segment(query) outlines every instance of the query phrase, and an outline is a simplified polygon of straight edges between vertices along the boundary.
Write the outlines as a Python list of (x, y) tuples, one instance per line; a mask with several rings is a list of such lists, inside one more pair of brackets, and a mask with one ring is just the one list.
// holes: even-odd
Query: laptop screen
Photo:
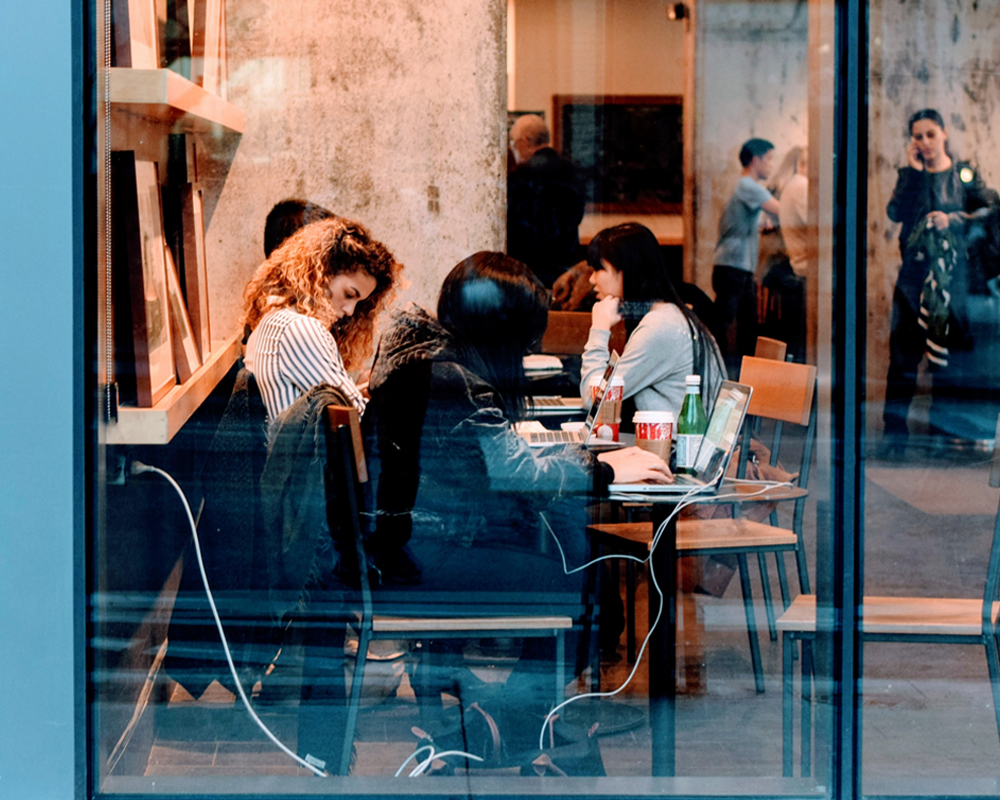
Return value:
[(694, 465), (694, 474), (697, 479), (706, 482), (712, 481), (721, 469), (724, 473), (734, 450), (737, 437), (746, 412), (752, 390), (749, 386), (725, 380), (721, 387)]
[(585, 430), (588, 436), (592, 432), (617, 367), (618, 355), (617, 351), (612, 351), (606, 368), (598, 384), (597, 390), (590, 405), (586, 419)]

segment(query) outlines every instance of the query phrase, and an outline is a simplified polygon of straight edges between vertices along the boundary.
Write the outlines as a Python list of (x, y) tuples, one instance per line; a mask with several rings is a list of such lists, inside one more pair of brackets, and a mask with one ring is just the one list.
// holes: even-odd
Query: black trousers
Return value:
[(925, 332), (918, 322), (918, 311), (911, 298), (897, 285), (894, 290), (889, 345), (889, 364), (886, 387), (886, 397), (883, 415), (884, 428), (887, 436), (905, 437), (908, 433), (907, 420), (909, 409), (917, 388), (918, 368), (923, 358), (926, 346)]
[(731, 379), (738, 379), (743, 355), (754, 355), (758, 330), (757, 295), (753, 273), (741, 269), (722, 265), (715, 265), (712, 278), (719, 329), (713, 332), (718, 343)]

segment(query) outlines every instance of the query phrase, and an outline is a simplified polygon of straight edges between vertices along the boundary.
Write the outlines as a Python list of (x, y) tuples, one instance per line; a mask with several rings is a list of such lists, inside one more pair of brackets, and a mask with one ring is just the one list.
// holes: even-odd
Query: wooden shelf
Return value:
[(234, 105), (168, 69), (154, 69), (111, 68), (110, 94), (113, 111), (125, 113), (172, 126), (174, 132), (209, 132), (220, 126), (231, 132), (242, 133), (244, 128), (244, 112)]
[(118, 414), (118, 422), (106, 425), (106, 443), (110, 445), (167, 444), (176, 434), (226, 375), (241, 353), (241, 332), (225, 340), (213, 342), (213, 350), (207, 362), (186, 382), (171, 389), (163, 399), (151, 408), (120, 407)]

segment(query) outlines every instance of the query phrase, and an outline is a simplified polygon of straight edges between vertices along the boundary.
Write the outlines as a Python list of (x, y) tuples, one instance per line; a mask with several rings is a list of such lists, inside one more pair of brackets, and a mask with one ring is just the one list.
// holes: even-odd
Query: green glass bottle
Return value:
[(676, 460), (676, 472), (681, 473), (692, 473), (707, 426), (707, 421), (701, 397), (701, 375), (688, 375), (685, 380), (686, 384), (686, 392), (677, 425)]

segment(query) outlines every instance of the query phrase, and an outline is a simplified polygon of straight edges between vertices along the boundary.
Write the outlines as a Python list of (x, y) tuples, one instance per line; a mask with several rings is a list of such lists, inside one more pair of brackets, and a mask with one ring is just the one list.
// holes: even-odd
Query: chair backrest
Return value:
[(804, 426), (809, 425), (815, 390), (817, 371), (815, 367), (755, 357), (744, 356), (741, 367), (740, 382), (752, 386), (754, 390), (747, 413), (752, 416), (782, 421)]
[[(540, 352), (550, 354), (577, 355), (583, 353), (591, 325), (591, 314), (587, 312), (565, 311), (549, 311), (547, 327), (541, 343)], [(620, 322), (612, 330), (610, 349), (622, 352), (626, 338), (624, 324)]]
[(356, 408), (330, 405), (326, 409), (327, 477), (326, 495), (327, 501), (327, 516), (331, 531), (344, 563), (344, 574), (357, 580), (361, 590), (363, 609), (362, 624), (370, 624), (372, 601), (360, 514), (362, 499), (361, 483), (367, 482), (368, 476), (363, 447), (359, 416)]
[[(749, 418), (774, 420), (774, 430), (770, 445), (771, 453), (770, 466), (778, 466), (783, 436), (782, 426), (784, 422), (807, 427), (798, 470), (797, 486), (807, 489), (814, 444), (816, 424), (816, 388), (817, 369), (812, 366), (760, 358), (744, 356), (741, 367), (740, 382), (752, 386), (754, 390), (747, 411)], [(749, 423), (744, 426), (742, 452), (750, 454), (750, 435), (753, 425)], [(804, 513), (804, 497), (795, 503), (795, 513), (798, 518)], [(737, 476), (744, 477), (746, 460), (741, 458)]]
[[(992, 611), (993, 603), (998, 600), (998, 591), (1000, 591), (1000, 507), (999, 505), (995, 521), (984, 592), (984, 600), (982, 608), (982, 621), (984, 633), (993, 633)], [(990, 472), (988, 482), (989, 486), (993, 488), (1000, 488), (1000, 415), (998, 415)]]
[(779, 340), (763, 336), (758, 336), (755, 347), (755, 357), (760, 358), (780, 361), (784, 362), (786, 358), (788, 344)]

